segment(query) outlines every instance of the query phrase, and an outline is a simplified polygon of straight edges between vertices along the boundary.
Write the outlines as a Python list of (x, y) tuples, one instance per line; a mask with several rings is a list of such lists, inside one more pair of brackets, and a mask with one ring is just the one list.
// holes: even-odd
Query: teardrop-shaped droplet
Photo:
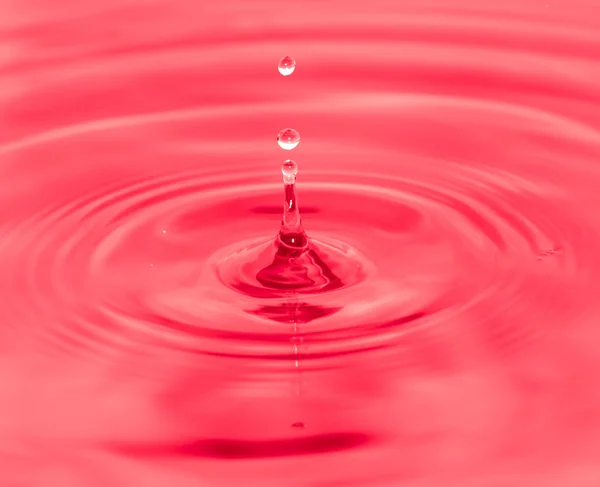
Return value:
[(293, 58), (289, 56), (284, 56), (286, 57), (281, 58), (278, 65), (278, 69), (280, 73), (284, 76), (290, 76), (294, 71), (296, 66), (296, 62)]

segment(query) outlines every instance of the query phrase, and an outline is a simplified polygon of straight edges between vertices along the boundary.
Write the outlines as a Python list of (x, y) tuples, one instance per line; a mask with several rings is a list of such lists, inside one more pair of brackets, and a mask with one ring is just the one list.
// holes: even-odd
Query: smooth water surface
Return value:
[[(129, 0), (90, 1), (10, 0), (0, 5), (0, 483), (2, 487), (74, 486), (423, 487), (600, 486), (600, 330), (600, 216), (600, 12), (596, 1), (509, 0), (504, 2), (403, 0), (275, 2), (271, 0), (215, 2)], [(294, 127), (303, 140), (292, 152), (282, 151), (275, 140), (282, 127)], [(297, 163), (297, 205), (280, 167), (291, 156)], [(277, 64), (286, 56), (294, 57), (296, 71), (282, 77)]]

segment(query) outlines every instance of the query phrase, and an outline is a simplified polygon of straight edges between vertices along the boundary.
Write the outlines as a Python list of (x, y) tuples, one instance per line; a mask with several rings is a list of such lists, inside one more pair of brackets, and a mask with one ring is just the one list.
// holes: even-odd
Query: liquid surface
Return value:
[[(600, 28), (596, 2), (512, 0), (505, 2), (437, 1), (306, 2), (302, 5), (277, 2), (68, 1), (26, 0), (1, 9), (0, 30), (0, 485), (8, 487), (71, 486), (425, 487), (596, 486), (600, 484), (599, 302), (600, 276), (600, 87)], [(306, 139), (292, 152), (299, 168), (296, 184), (298, 213), (282, 213), (289, 195), (281, 170), (286, 154), (272, 140), (282, 127), (293, 127)], [(283, 53), (293, 55), (301, 68), (285, 79), (275, 69)]]

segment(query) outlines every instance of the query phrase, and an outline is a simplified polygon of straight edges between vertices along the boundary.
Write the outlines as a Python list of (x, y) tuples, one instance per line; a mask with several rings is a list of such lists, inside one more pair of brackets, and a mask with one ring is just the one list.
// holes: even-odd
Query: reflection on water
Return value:
[[(483, 486), (528, 485), (595, 487), (600, 483), (600, 394), (596, 392), (600, 273), (598, 204), (600, 29), (595, 2), (510, 1), (488, 6), (471, 0), (435, 1), (305, 2), (302, 6), (264, 1), (221, 4), (135, 0), (77, 1), (27, 0), (3, 7), (0, 22), (0, 483), (4, 486), (249, 486)], [(276, 240), (281, 224), (281, 165), (287, 157), (273, 138), (284, 127), (292, 127), (299, 204), (309, 247), (286, 248), (288, 233)], [(296, 222), (296, 213), (284, 217), (284, 226)]]

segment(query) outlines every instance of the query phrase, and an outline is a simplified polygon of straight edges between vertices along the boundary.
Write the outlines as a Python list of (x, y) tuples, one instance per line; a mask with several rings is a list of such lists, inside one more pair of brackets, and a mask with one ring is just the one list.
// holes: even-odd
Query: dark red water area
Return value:
[[(600, 484), (600, 367), (599, 350), (600, 228), (600, 10), (595, 0), (513, 0), (498, 2), (424, 0), (171, 2), (164, 0), (4, 0), (0, 5), (0, 487), (192, 486), (329, 487), (547, 486), (596, 487)], [(278, 146), (277, 135), (285, 128), (296, 130), (302, 141), (289, 152)], [(287, 148), (298, 142), (295, 132), (286, 132)]]

